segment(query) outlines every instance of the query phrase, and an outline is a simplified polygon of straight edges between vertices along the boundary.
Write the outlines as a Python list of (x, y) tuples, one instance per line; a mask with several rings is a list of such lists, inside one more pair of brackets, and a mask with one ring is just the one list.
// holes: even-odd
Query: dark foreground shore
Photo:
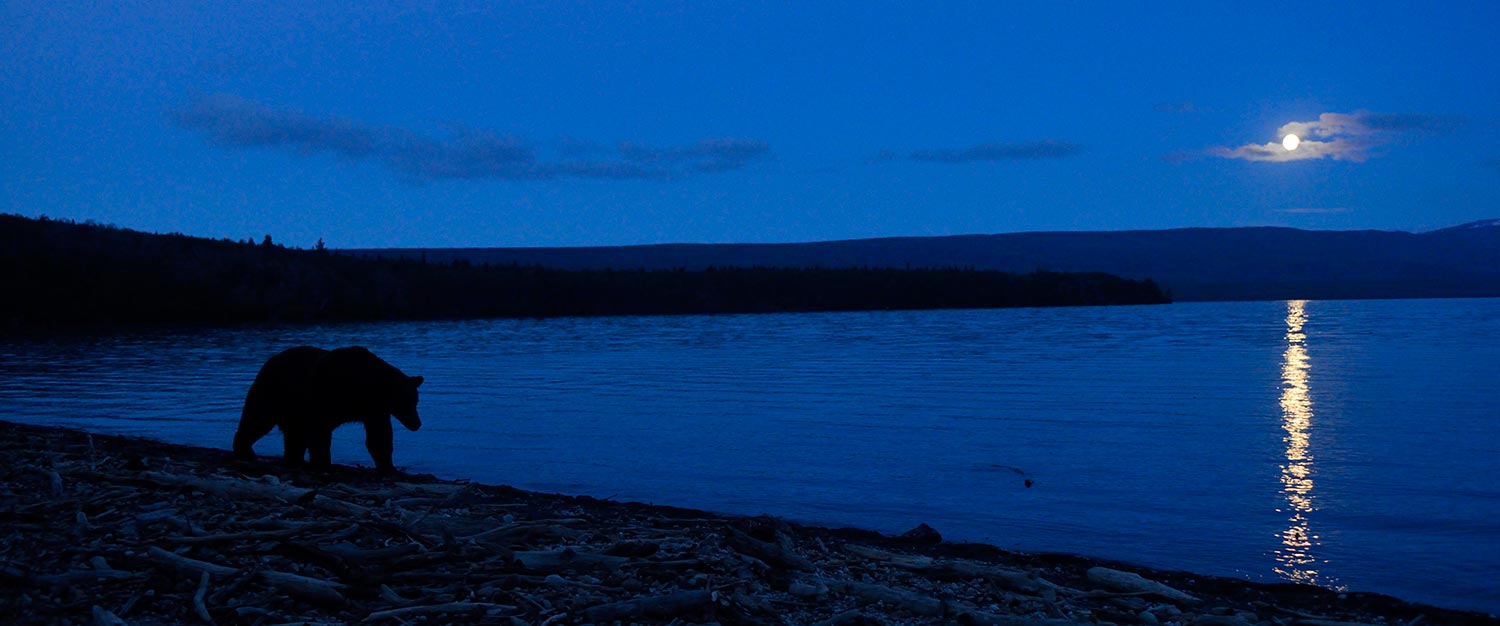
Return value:
[(892, 537), (867, 531), (799, 526), (775, 518), (725, 516), (692, 510), (548, 494), (414, 475), (384, 478), (360, 469), (340, 468), (328, 475), (285, 470), (273, 463), (233, 464), (228, 451), (0, 422), (0, 621), (13, 624), (615, 624), (981, 624), (1057, 626), (1068, 624), (1177, 624), (1193, 626), (1415, 626), (1419, 624), (1500, 624), (1494, 617), (1403, 602), (1387, 596), (1160, 571), (1070, 556), (1011, 553), (987, 545), (938, 542), (930, 531)]

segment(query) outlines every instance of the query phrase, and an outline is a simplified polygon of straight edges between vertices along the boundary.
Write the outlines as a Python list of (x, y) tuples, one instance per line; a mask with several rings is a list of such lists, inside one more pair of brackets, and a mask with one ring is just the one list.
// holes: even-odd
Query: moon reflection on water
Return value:
[(1321, 539), (1310, 527), (1308, 516), (1317, 509), (1314, 495), (1313, 465), (1314, 457), (1310, 450), (1310, 431), (1314, 417), (1313, 404), (1309, 391), (1310, 360), (1307, 352), (1304, 326), (1307, 322), (1306, 301), (1294, 300), (1287, 302), (1286, 328), (1282, 367), (1282, 390), (1280, 401), (1285, 448), (1285, 461), (1281, 466), (1281, 493), (1287, 504), (1281, 511), (1288, 515), (1288, 526), (1281, 534), (1281, 544), (1274, 553), (1278, 562), (1275, 572), (1289, 581), (1328, 586), (1332, 583), (1317, 571), (1319, 560), (1312, 554), (1321, 544)]

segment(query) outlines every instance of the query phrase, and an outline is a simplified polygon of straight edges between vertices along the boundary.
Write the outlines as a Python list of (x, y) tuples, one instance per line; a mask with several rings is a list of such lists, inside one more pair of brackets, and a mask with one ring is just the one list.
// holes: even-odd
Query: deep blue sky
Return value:
[[(1500, 2), (1378, 3), (767, 3), (441, 2), (351, 10), (358, 3), (86, 2), (20, 0), (0, 4), (0, 210), (238, 239), (263, 236), (306, 248), (321, 236), (333, 247), (594, 245), (669, 242), (778, 242), (908, 235), (1255, 225), (1421, 230), (1500, 215)], [(1293, 130), (1307, 136), (1291, 154), (1274, 142)]]

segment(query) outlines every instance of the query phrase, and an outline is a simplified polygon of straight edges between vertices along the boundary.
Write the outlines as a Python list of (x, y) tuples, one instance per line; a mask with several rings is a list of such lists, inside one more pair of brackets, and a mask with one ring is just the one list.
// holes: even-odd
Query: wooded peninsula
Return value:
[(932, 269), (712, 267), (698, 270), (670, 269), (563, 270), (539, 266), (426, 263), (423, 259), (359, 258), (324, 248), (297, 249), (275, 244), (269, 235), (259, 242), (147, 233), (112, 226), (0, 214), (0, 276), (9, 289), (0, 306), (0, 324), (12, 329), (77, 325), (302, 322), (622, 315), (788, 312), (1150, 304), (1170, 302), (1154, 281), (1126, 279), (1103, 273), (1038, 272), (1023, 274), (961, 268)]

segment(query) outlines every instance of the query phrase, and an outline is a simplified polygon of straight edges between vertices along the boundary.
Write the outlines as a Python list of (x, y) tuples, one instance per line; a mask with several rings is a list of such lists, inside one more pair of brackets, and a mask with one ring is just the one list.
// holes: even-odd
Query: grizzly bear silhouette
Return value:
[(312, 467), (324, 470), (330, 466), (332, 433), (339, 425), (362, 421), (366, 432), (366, 446), (378, 471), (392, 472), (393, 433), (390, 419), (392, 415), (412, 432), (422, 426), (417, 411), (418, 389), (424, 377), (409, 376), (363, 347), (347, 347), (330, 350), (301, 345), (276, 354), (263, 365), (249, 388), (232, 448), (237, 459), (254, 460), (253, 445), (275, 428), (279, 428), (284, 438), (284, 460), (289, 465), (301, 465), (306, 455)]

